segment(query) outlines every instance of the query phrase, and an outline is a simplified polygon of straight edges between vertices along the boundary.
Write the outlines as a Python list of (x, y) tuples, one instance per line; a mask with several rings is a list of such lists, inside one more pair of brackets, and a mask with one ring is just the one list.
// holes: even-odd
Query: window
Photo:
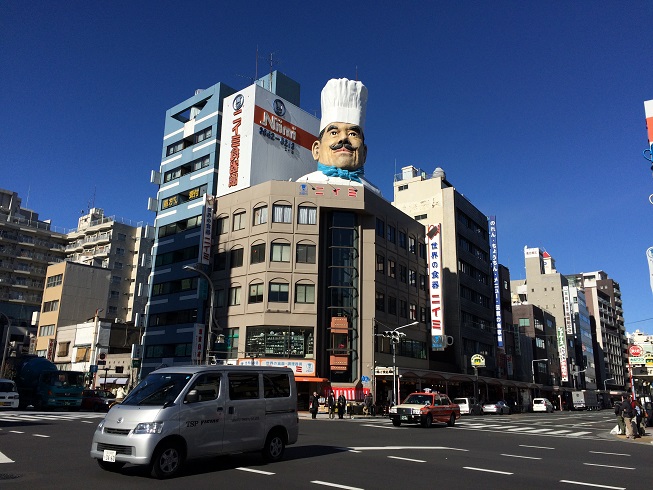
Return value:
[(244, 212), (239, 212), (234, 214), (233, 219), (233, 223), (232, 230), (236, 231), (239, 230), (244, 229), (245, 225), (245, 212), (243, 211)]
[(110, 293), (109, 297), (112, 299), (117, 299), (121, 296), (120, 295), (119, 291), (111, 290)]
[(253, 211), (253, 224), (254, 226), (267, 223), (268, 219), (268, 209), (267, 205), (266, 205), (255, 208)]
[(426, 323), (427, 321), (427, 307), (423, 306), (420, 306), (420, 317), (419, 321), (423, 323)]
[(405, 249), (407, 248), (406, 233), (400, 231), (399, 234), (399, 247)]
[(229, 385), (229, 396), (230, 400), (238, 400), (255, 399), (259, 398), (259, 378), (258, 373), (228, 373)]
[(287, 303), (289, 299), (289, 285), (286, 283), (270, 283), (268, 302), (278, 302)]
[(424, 274), (419, 274), (419, 289), (425, 291), (427, 291), (427, 276)]
[(399, 268), (399, 280), (403, 283), (407, 283), (407, 269), (405, 265), (401, 265), (400, 263)]
[(301, 224), (315, 225), (317, 218), (317, 208), (313, 207), (299, 206), (298, 209), (298, 223)]
[(53, 287), (60, 285), (61, 285), (62, 281), (62, 274), (58, 274), (58, 275), (48, 277), (47, 280), (46, 284), (46, 288)]
[(252, 304), (255, 303), (262, 303), (263, 301), (264, 283), (259, 283), (257, 284), (253, 284), (249, 286), (249, 294), (248, 303)]
[(229, 288), (229, 306), (233, 306), (240, 305), (241, 303), (241, 288), (240, 286), (237, 286)]
[(212, 127), (209, 127), (207, 128), (196, 133), (195, 132), (194, 138), (194, 142), (197, 143), (201, 142), (212, 137)]
[(421, 215), (416, 215), (414, 218), (416, 221), (423, 220), (427, 218), (427, 214), (419, 214)]
[(215, 291), (216, 297), (216, 306), (217, 308), (221, 308), (225, 306), (226, 304), (226, 297), (225, 290), (223, 289), (219, 289)]
[(417, 274), (415, 270), (409, 270), (409, 274), (408, 277), (409, 281), (409, 285), (415, 287), (417, 286)]
[(290, 262), (290, 244), (280, 243), (271, 243), (271, 262)]
[(69, 354), (70, 342), (59, 342), (57, 346), (57, 356), (60, 357), (66, 356)]
[(291, 205), (285, 205), (273, 204), (273, 222), (278, 223), (291, 223), (292, 209)]
[(297, 244), (297, 252), (296, 263), (307, 263), (316, 264), (316, 246), (311, 244)]
[(385, 258), (384, 256), (380, 254), (376, 254), (376, 271), (381, 273), (385, 273)]
[(398, 191), (403, 191), (408, 189), (408, 185), (407, 184), (403, 184), (398, 186)]
[(43, 306), (43, 310), (41, 311), (46, 312), (57, 311), (58, 309), (59, 304), (59, 300), (55, 300), (53, 301), (45, 302)]
[(396, 316), (397, 310), (397, 300), (396, 298), (392, 296), (388, 296), (388, 302), (387, 307), (389, 315), (390, 314), (395, 314)]
[(408, 306), (406, 301), (401, 299), (399, 301), (399, 316), (402, 318), (407, 318), (408, 316)]
[(190, 388), (196, 390), (198, 397), (198, 402), (212, 401), (218, 398), (221, 378), (221, 373), (206, 373), (198, 377)]
[(377, 311), (381, 311), (381, 312), (385, 311), (385, 297), (384, 293), (376, 291), (376, 295), (375, 302), (375, 307)]
[(291, 396), (289, 376), (286, 374), (263, 374), (264, 388), (264, 398), (287, 398)]
[(121, 262), (115, 262), (114, 265), (114, 269), (117, 270), (121, 270), (123, 267), (123, 263)]
[(385, 222), (379, 218), (376, 218), (376, 234), (381, 237), (385, 237)]
[(40, 327), (39, 330), (39, 336), (47, 336), (54, 335), (55, 329), (55, 325), (53, 324), (51, 325), (45, 325)]
[(243, 264), (243, 253), (244, 249), (242, 248), (238, 248), (236, 249), (232, 249), (230, 253), (230, 268), (241, 267)]
[(422, 258), (426, 258), (426, 244), (420, 242), (418, 245), (419, 253), (419, 257)]
[(265, 262), (265, 243), (259, 243), (251, 246), (251, 256), (250, 263), (255, 264)]
[(395, 278), (396, 270), (396, 265), (394, 260), (390, 259), (388, 259), (388, 276), (392, 278)]
[(117, 247), (116, 250), (115, 254), (117, 255), (124, 256), (125, 254), (125, 249), (123, 248)]
[(528, 327), (530, 326), (530, 322), (529, 318), (520, 318), (519, 321), (519, 327)]
[(219, 271), (224, 270), (226, 269), (226, 265), (227, 253), (226, 254), (225, 250), (214, 255), (213, 268), (214, 271)]
[(190, 230), (201, 226), (201, 215), (190, 218), (166, 225), (160, 227), (158, 233), (158, 237), (161, 238)]
[(411, 236), (410, 238), (409, 236), (408, 248), (409, 252), (415, 254), (416, 254), (416, 238)]
[(217, 218), (216, 223), (216, 234), (219, 235), (226, 234), (228, 231), (228, 217), (225, 216)]
[(394, 226), (388, 225), (387, 228), (387, 240), (392, 243), (396, 243), (396, 229)]
[(409, 309), (409, 319), (412, 320), (417, 320), (417, 306), (414, 304), (410, 304)]
[(311, 304), (315, 303), (315, 286), (312, 284), (297, 284), (296, 287), (295, 302), (299, 304)]

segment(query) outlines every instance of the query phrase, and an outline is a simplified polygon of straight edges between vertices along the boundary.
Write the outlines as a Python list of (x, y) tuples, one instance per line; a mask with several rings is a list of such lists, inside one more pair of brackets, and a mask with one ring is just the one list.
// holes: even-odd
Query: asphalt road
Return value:
[(451, 488), (571, 488), (631, 489), (648, 487), (652, 476), (653, 447), (651, 435), (635, 441), (609, 435), (616, 421), (611, 411), (605, 411), (501, 416), (465, 417), (452, 428), (437, 424), (430, 429), (409, 425), (394, 428), (389, 420), (382, 417), (332, 420), (321, 414), (316, 421), (301, 416), (299, 444), (287, 448), (284, 461), (266, 466), (259, 454), (241, 454), (189, 463), (184, 476), (168, 481), (153, 480), (143, 468), (126, 466), (120, 474), (102, 471), (89, 455), (92, 434), (102, 415), (91, 413), (0, 412), (0, 484), (1, 488), (65, 488), (69, 489), (166, 488), (265, 488), (302, 489), (311, 488), (376, 489), (431, 488), (445, 486)]

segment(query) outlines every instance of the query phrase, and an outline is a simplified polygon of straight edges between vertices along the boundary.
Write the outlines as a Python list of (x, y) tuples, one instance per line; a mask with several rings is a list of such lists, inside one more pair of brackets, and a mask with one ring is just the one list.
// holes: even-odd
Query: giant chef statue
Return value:
[(321, 111), (320, 134), (312, 146), (313, 158), (318, 162), (316, 171), (301, 177), (297, 182), (325, 183), (336, 185), (361, 186), (380, 194), (379, 190), (364, 178), (364, 165), (367, 153), (367, 147), (364, 142), (364, 125), (368, 91), (360, 81), (352, 81), (344, 79), (330, 79), (323, 89), (321, 95)]

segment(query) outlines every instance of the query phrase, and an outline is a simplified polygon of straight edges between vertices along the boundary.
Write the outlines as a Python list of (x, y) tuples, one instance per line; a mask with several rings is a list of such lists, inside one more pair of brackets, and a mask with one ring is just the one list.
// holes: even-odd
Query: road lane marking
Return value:
[(39, 434), (33, 434), (34, 437), (37, 437), (48, 438), (51, 436)]
[(243, 467), (238, 467), (234, 469), (236, 469), (242, 471), (244, 471), (254, 473), (265, 475), (274, 475), (275, 473), (259, 470)]
[(499, 474), (510, 475), (514, 475), (512, 474), (514, 473), (495, 470), (481, 468), (471, 467), (466, 467), (466, 466), (462, 468), (465, 469), (476, 471), (486, 472)]
[(630, 457), (630, 454), (624, 453), (615, 453), (609, 452), (593, 451), (589, 451), (590, 453), (597, 454), (611, 455), (618, 456), (625, 456)]
[(368, 424), (360, 424), (365, 427), (370, 427), (388, 429), (395, 429), (395, 427), (393, 426), (384, 425)]
[(569, 437), (578, 437), (582, 435), (592, 434), (592, 432), (584, 431), (580, 431), (582, 432), (577, 432), (569, 434), (566, 435)]
[(525, 430), (529, 433), (536, 433), (549, 432), (553, 429), (545, 428), (541, 428), (543, 429), (531, 429)]
[(12, 463), (15, 462), (6, 456), (1, 452), (0, 453), (0, 464), (5, 463)]
[(632, 467), (627, 467), (608, 465), (589, 463), (583, 463), (584, 465), (591, 466), (603, 467), (607, 468), (620, 469), (629, 470), (633, 470), (636, 468)]
[(24, 434), (24, 432), (20, 431), (19, 431), (12, 430), (8, 432), (19, 434)]
[(619, 487), (596, 484), (595, 484), (584, 482), (573, 481), (567, 480), (560, 480), (560, 483), (565, 483), (577, 485), (588, 486), (592, 487), (608, 489), (613, 490), (626, 490), (626, 487)]
[(527, 445), (518, 445), (521, 447), (530, 448), (545, 449), (549, 450), (553, 450), (556, 448), (550, 447), (539, 446)]
[(316, 480), (315, 481), (311, 481), (311, 483), (326, 486), (348, 490), (363, 490), (362, 488), (347, 486), (333, 483)]
[(560, 429), (562, 430), (551, 431), (547, 434), (566, 434), (571, 432), (571, 430), (565, 429)]
[(412, 462), (425, 463), (426, 461), (424, 460), (420, 460), (416, 459), (406, 458), (394, 456), (388, 456), (388, 458)]
[(87, 420), (83, 420), (80, 422), (85, 423), (86, 423), (90, 424), (95, 423), (95, 422)]
[(527, 459), (540, 460), (543, 458), (539, 457), (534, 457), (517, 455), (507, 454), (501, 454), (501, 456), (518, 458)]
[(467, 452), (470, 450), (464, 449), (448, 447), (440, 446), (377, 446), (375, 447), (356, 447), (342, 448), (342, 450), (356, 451), (377, 450), (402, 450), (406, 449), (411, 450), (447, 450)]

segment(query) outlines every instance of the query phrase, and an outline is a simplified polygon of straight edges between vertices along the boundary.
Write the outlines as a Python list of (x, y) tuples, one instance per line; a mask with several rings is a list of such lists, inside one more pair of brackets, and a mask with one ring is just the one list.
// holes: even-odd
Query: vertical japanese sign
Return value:
[(564, 316), (566, 332), (567, 335), (574, 335), (573, 321), (572, 319), (573, 315), (570, 292), (568, 286), (563, 286), (563, 296)]
[(502, 317), (501, 304), (501, 295), (499, 275), (498, 250), (497, 239), (496, 216), (490, 216), (489, 225), (490, 247), (491, 262), (493, 278), (495, 305), (495, 319), (497, 335), (497, 347), (502, 348), (504, 343), (503, 340)]
[(202, 361), (204, 350), (205, 326), (204, 324), (194, 324), (194, 333), (192, 346), (193, 348), (191, 355), (191, 364), (200, 364)]
[(428, 250), (429, 288), (431, 320), (431, 328), (432, 350), (437, 351), (445, 350), (446, 342), (444, 335), (442, 292), (441, 271), (441, 224), (428, 226), (426, 239)]
[(560, 363), (561, 381), (565, 382), (569, 381), (568, 370), (567, 358), (566, 335), (565, 329), (562, 325), (556, 326), (557, 336), (557, 341)]
[(199, 262), (206, 265), (209, 265), (211, 256), (212, 238), (212, 228), (214, 211), (215, 197), (206, 194), (202, 219), (201, 238), (201, 245), (200, 258)]

